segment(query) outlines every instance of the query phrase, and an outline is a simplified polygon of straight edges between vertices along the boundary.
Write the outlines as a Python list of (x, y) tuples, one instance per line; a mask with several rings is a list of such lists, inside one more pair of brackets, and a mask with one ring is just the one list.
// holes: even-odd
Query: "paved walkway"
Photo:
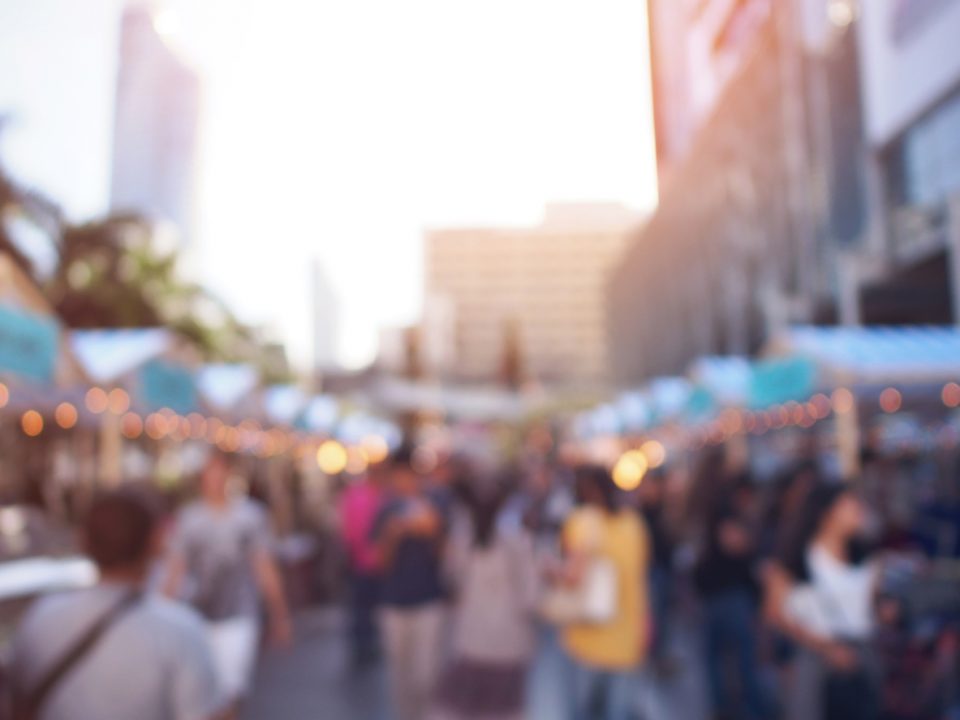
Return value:
[(360, 675), (349, 672), (345, 654), (344, 627), (341, 613), (331, 610), (319, 610), (302, 614), (297, 623), (296, 642), (293, 648), (285, 651), (267, 651), (260, 662), (253, 695), (245, 705), (241, 720), (390, 720), (386, 709), (385, 684), (382, 671), (374, 670)]
[[(302, 614), (297, 625), (297, 641), (294, 647), (284, 652), (269, 651), (263, 658), (258, 671), (254, 692), (244, 709), (243, 720), (391, 720), (387, 706), (384, 673), (379, 668), (359, 675), (348, 672), (345, 654), (344, 627), (341, 614), (334, 610), (319, 610)], [(705, 718), (705, 687), (692, 636), (679, 627), (674, 650), (680, 670), (670, 681), (655, 681), (648, 677), (638, 681), (638, 704), (642, 720), (701, 720)], [(553, 636), (545, 635), (531, 670), (528, 720), (566, 720), (564, 696), (564, 661)]]

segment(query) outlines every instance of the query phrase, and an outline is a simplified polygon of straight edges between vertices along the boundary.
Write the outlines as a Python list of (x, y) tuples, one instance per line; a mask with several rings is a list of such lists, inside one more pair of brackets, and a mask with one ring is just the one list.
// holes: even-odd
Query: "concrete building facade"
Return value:
[(493, 381), (518, 372), (526, 379), (551, 384), (602, 384), (609, 377), (610, 339), (605, 332), (607, 311), (605, 289), (610, 270), (619, 260), (629, 232), (639, 218), (619, 205), (563, 205), (548, 207), (543, 223), (537, 227), (444, 229), (427, 232), (425, 239), (426, 263), (426, 296), (444, 303), (444, 313), (433, 313), (452, 330), (453, 348), (437, 374), (446, 379), (471, 382)]
[(848, 283), (856, 290), (852, 320), (867, 323), (960, 323), (960, 44), (960, 5), (942, 0), (913, 0), (899, 3), (860, 2), (857, 29), (859, 56), (862, 67), (867, 143), (867, 166), (874, 191), (870, 208), (875, 230), (857, 263), (850, 269)]
[[(700, 354), (752, 355), (777, 331), (792, 323), (901, 325), (960, 323), (960, 44), (960, 6), (951, 1), (793, 0), (755, 7), (760, 24), (738, 34), (722, 29), (707, 45), (716, 49), (724, 38), (737, 37), (745, 44), (730, 56), (739, 59), (728, 76), (694, 67), (690, 48), (702, 40), (707, 17), (754, 6), (748, 2), (651, 0), (657, 130), (661, 135), (660, 206), (645, 228), (638, 232), (611, 283), (611, 335), (620, 343), (613, 363), (618, 384), (631, 385), (654, 375), (680, 373)], [(689, 86), (670, 87), (670, 80), (700, 72), (717, 92), (711, 105), (698, 105)]]
[[(829, 101), (844, 88), (830, 86), (832, 54), (814, 52), (806, 46), (801, 12), (811, 3), (821, 3), (826, 24), (827, 0), (801, 0), (779, 3), (706, 1), (690, 6), (685, 33), (689, 44), (700, 51), (675, 52), (654, 60), (655, 88), (665, 86), (672, 72), (662, 65), (673, 57), (691, 73), (706, 72), (712, 94), (704, 92), (705, 101), (687, 103), (689, 138), (670, 155), (660, 157), (660, 205), (645, 227), (636, 233), (608, 288), (611, 309), (609, 331), (618, 344), (612, 363), (616, 383), (627, 387), (654, 376), (682, 373), (698, 355), (749, 355), (758, 351), (768, 337), (791, 323), (833, 322), (840, 285), (836, 268), (841, 258), (840, 245), (833, 240), (832, 197), (842, 191), (859, 198), (861, 185), (833, 172), (831, 142), (840, 130), (839, 114), (849, 117), (850, 108)], [(666, 0), (652, 0), (652, 34), (658, 36), (658, 9), (679, 4)], [(696, 71), (690, 60), (707, 49), (714, 69)], [(830, 53), (849, 37), (849, 29), (831, 28)], [(859, 126), (858, 110), (850, 124), (855, 135)], [(668, 38), (680, 32), (673, 25), (666, 30)], [(658, 114), (659, 124), (671, 120)], [(658, 124), (657, 131), (672, 132)]]

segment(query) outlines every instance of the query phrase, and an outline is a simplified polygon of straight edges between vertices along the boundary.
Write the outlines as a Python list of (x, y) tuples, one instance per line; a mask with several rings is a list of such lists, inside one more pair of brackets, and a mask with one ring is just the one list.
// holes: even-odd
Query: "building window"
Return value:
[(894, 147), (891, 179), (893, 196), (897, 205), (922, 206), (935, 206), (941, 204), (960, 189), (960, 92), (951, 98), (907, 131)]

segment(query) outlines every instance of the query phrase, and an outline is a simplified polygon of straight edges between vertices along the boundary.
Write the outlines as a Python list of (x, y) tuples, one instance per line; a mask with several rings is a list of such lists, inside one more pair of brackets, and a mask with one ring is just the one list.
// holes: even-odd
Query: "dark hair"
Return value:
[(397, 469), (401, 468), (406, 469), (412, 469), (415, 450), (413, 443), (405, 442), (394, 450), (390, 457), (390, 463), (393, 468)]
[(499, 516), (503, 501), (503, 495), (499, 491), (486, 496), (474, 492), (468, 503), (472, 521), (473, 531), (473, 545), (484, 548), (489, 547), (494, 537)]
[(83, 528), (86, 551), (100, 569), (109, 570), (133, 566), (146, 560), (151, 550), (151, 541), (159, 519), (159, 514), (155, 505), (149, 501), (145, 493), (126, 489), (104, 493), (94, 500), (85, 518)]
[(849, 492), (849, 487), (840, 483), (828, 483), (822, 482), (811, 490), (804, 503), (799, 522), (790, 541), (784, 551), (783, 561), (786, 569), (798, 579), (809, 580), (809, 572), (806, 561), (807, 550), (819, 531), (825, 519), (838, 500)]
[(592, 464), (578, 467), (575, 472), (577, 498), (580, 503), (588, 503), (592, 501), (599, 500), (601, 504), (609, 513), (617, 510), (617, 488), (609, 470), (599, 465)]

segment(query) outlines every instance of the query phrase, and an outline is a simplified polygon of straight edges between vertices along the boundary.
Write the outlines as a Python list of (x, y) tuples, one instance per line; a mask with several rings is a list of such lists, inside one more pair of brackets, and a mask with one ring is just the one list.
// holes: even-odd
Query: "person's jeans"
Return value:
[(354, 572), (350, 579), (350, 631), (353, 659), (359, 663), (368, 661), (376, 657), (378, 650), (378, 638), (375, 615), (378, 602), (380, 581), (376, 575)]
[(654, 623), (651, 650), (651, 656), (655, 661), (664, 661), (669, 656), (669, 634), (670, 606), (672, 579), (670, 570), (663, 567), (656, 566), (651, 569), (650, 580), (650, 596), (651, 606)]
[(415, 607), (386, 607), (381, 612), (383, 634), (388, 666), (393, 713), (397, 720), (423, 720), (429, 708), (440, 671), (442, 635), (445, 617), (445, 609), (442, 603), (437, 602)]
[(639, 691), (638, 674), (632, 670), (617, 671), (590, 667), (571, 657), (571, 687), (573, 703), (573, 720), (633, 720), (638, 703)]
[[(760, 680), (760, 669), (756, 654), (757, 638), (755, 628), (757, 608), (751, 593), (745, 589), (733, 589), (705, 599), (705, 648), (714, 712), (726, 717), (759, 719), (767, 716), (766, 703)], [(725, 672), (730, 666), (736, 669), (740, 692), (739, 703), (735, 699)], [(733, 662), (728, 664), (728, 658), (732, 658)]]

